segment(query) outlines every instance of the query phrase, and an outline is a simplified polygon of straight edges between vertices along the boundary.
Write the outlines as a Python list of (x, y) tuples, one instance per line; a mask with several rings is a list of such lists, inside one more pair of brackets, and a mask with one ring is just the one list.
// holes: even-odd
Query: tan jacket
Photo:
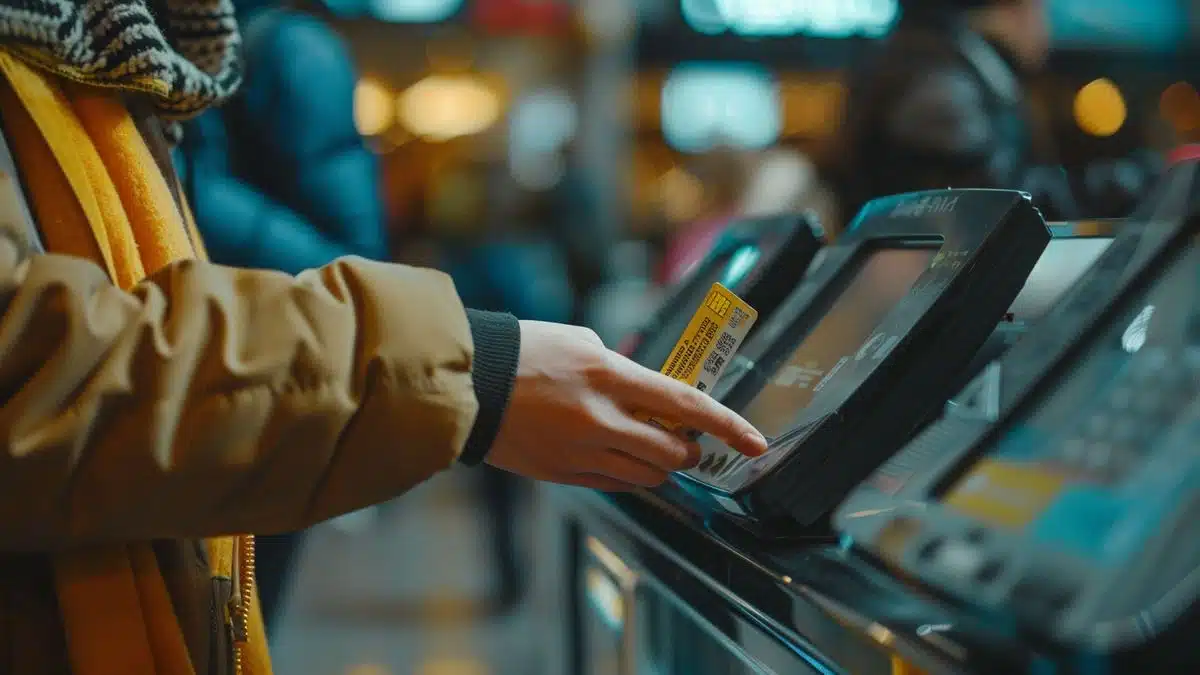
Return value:
[[(229, 643), (218, 614), (228, 603), (231, 588), (213, 583), (200, 538), (225, 534), (286, 532), (396, 496), (454, 462), (471, 437), (476, 461), (496, 433), (515, 361), (512, 319), (465, 312), (448, 277), (438, 272), (350, 259), (295, 277), (273, 272), (237, 270), (192, 260), (169, 266), (128, 292), (119, 290), (96, 264), (78, 258), (34, 253), (36, 234), (17, 218), (11, 191), (0, 196), (0, 539), (0, 672), (6, 675), (63, 674), (70, 672), (49, 554), (112, 542), (152, 540), (197, 675), (229, 673)], [(474, 361), (473, 331), (482, 344), (490, 334), (509, 345), (498, 369), (489, 370)], [(486, 412), (477, 418), (477, 390)], [(145, 139), (160, 148), (161, 138)]]

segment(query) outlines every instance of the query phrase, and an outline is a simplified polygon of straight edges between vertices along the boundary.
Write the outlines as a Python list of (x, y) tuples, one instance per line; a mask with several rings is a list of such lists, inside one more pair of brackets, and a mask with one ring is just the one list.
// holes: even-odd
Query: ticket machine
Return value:
[(756, 460), (742, 457), (713, 438), (703, 437), (704, 455), (700, 465), (679, 478), (697, 494), (747, 526), (772, 529), (812, 523), (830, 511), (851, 487), (868, 475), (946, 403), (964, 369), (1017, 296), (1050, 239), (1048, 227), (1025, 194), (1001, 190), (943, 190), (878, 199), (867, 206), (847, 234), (823, 252), (824, 259), (742, 349), (741, 367), (731, 367), (713, 394), (742, 414), (770, 439), (770, 451)]
[(1195, 531), (1200, 509), (1200, 208), (1197, 162), (1174, 165), (1141, 222), (1122, 230), (1093, 266), (1028, 335), (991, 366), (981, 383), (995, 403), (985, 414), (949, 415), (923, 432), (862, 484), (838, 510), (835, 524), (858, 548), (969, 609), (1016, 618), (1023, 630), (1081, 650), (1108, 651), (1152, 641), (1200, 598), (1200, 542)]
[(735, 222), (723, 235), (714, 247), (670, 293), (654, 316), (622, 345), (622, 351), (639, 364), (658, 370), (667, 359), (696, 309), (714, 283), (720, 282), (757, 310), (761, 323), (803, 278), (821, 247), (818, 224), (809, 215), (788, 215)]

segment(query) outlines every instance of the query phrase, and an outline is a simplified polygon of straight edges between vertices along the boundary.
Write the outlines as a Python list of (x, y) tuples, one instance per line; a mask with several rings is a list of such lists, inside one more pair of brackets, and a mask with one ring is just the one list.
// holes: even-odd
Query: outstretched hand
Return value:
[(715, 436), (746, 455), (757, 456), (766, 451), (766, 439), (746, 421), (699, 390), (641, 366), (606, 348), (593, 331), (584, 328), (525, 320), (521, 324), (521, 349), (515, 385), (504, 421), (486, 461), (493, 466), (535, 479), (615, 491), (662, 484), (671, 472), (694, 467), (701, 460), (698, 444), (635, 418), (635, 413), (646, 413), (675, 421), (684, 427)]

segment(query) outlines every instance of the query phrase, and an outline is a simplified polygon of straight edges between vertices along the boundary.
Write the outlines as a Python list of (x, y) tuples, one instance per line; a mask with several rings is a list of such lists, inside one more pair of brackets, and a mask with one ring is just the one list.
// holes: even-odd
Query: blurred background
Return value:
[[(386, 243), (379, 256), (450, 270), (468, 305), (534, 318), (587, 324), (614, 348), (657, 307), (664, 285), (678, 278), (724, 223), (735, 217), (812, 210), (831, 237), (848, 222), (833, 175), (848, 155), (842, 130), (851, 68), (895, 29), (903, 12), (898, 0), (331, 0), (288, 5), (337, 36), (353, 70), (353, 122), (371, 166), (354, 185), (372, 187), (380, 205)], [(456, 470), (390, 505), (328, 523), (301, 540), (273, 625), (277, 671), (289, 675), (418, 675), (555, 674), (554, 548), (540, 538), (535, 493), (505, 476)], [(1028, 77), (1023, 96), (1031, 112), (1033, 145), (1064, 172), (1200, 139), (1200, 0), (1046, 0), (1053, 51), (1044, 68)], [(325, 82), (315, 75), (307, 85), (319, 91)], [(302, 129), (285, 142), (304, 145)], [(230, 133), (231, 153), (241, 141)]]

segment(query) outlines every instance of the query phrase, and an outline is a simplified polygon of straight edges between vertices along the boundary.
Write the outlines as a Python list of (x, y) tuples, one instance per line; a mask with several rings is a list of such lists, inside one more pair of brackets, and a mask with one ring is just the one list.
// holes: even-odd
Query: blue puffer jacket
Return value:
[(377, 162), (355, 129), (353, 113), (356, 72), (342, 38), (316, 17), (286, 9), (260, 9), (238, 18), (243, 25), (246, 78), (242, 92), (223, 109), (208, 112), (188, 124), (177, 161), (212, 259), (223, 264), (296, 272), (323, 265), (347, 253), (385, 260), (388, 256)]
[[(188, 124), (176, 161), (212, 259), (222, 264), (296, 272), (321, 266), (348, 253), (376, 259), (390, 258), (385, 236), (378, 163), (356, 131), (353, 114), (356, 70), (341, 37), (318, 18), (304, 13), (245, 0), (236, 3), (243, 32), (246, 76), (241, 93), (222, 109), (208, 112)], [(571, 300), (562, 252), (550, 242), (536, 238), (505, 238), (448, 249), (442, 261), (468, 306), (514, 313), (521, 318), (566, 322), (571, 316)]]

